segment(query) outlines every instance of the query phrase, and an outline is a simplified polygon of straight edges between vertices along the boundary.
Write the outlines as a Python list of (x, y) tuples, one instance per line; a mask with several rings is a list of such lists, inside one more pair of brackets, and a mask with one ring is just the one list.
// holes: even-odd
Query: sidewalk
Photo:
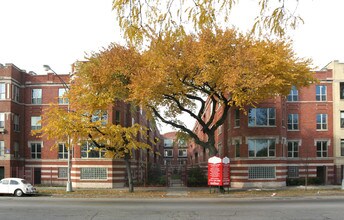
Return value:
[(337, 185), (326, 185), (322, 186), (297, 186), (277, 188), (244, 188), (246, 189), (230, 188), (227, 192), (222, 192), (217, 188), (213, 187), (211, 191), (209, 187), (134, 187), (134, 193), (129, 193), (127, 188), (101, 189), (87, 188), (80, 189), (80, 188), (73, 189), (73, 192), (66, 192), (66, 187), (46, 187), (42, 186), (36, 187), (38, 191), (38, 195), (58, 197), (76, 197), (99, 198), (153, 198), (160, 197), (158, 198), (171, 197), (198, 198), (221, 197), (243, 198), (258, 197), (290, 197), (313, 196), (344, 196), (344, 190), (341, 190), (341, 186)]

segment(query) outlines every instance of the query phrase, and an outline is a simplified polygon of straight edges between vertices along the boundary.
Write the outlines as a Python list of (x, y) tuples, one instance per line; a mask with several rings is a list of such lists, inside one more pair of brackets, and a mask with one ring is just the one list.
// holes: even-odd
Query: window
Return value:
[(0, 83), (0, 100), (4, 100), (5, 98), (5, 83)]
[(222, 142), (220, 142), (217, 144), (217, 148), (219, 155), (219, 157), (222, 157), (223, 151), (222, 147), (223, 149)]
[(14, 113), (13, 120), (14, 131), (17, 131), (18, 133), (19, 129), (19, 115), (15, 114)]
[(317, 155), (317, 157), (328, 157), (328, 142), (326, 141), (316, 141)]
[(178, 157), (187, 157), (187, 150), (185, 149), (179, 149), (178, 152)]
[(223, 129), (223, 125), (220, 125), (217, 130), (218, 135), (222, 134)]
[(275, 109), (273, 108), (252, 108), (250, 109), (249, 110), (249, 127), (264, 126), (274, 126), (276, 121), (275, 113)]
[(299, 119), (298, 114), (289, 114), (288, 117), (288, 122), (287, 127), (288, 125), (288, 130), (299, 130)]
[(58, 170), (58, 178), (63, 179), (67, 179), (68, 175), (68, 167), (59, 167)]
[(65, 98), (66, 89), (64, 88), (59, 88), (58, 93), (58, 103), (61, 104), (68, 104), (69, 102), (68, 98), (66, 96)]
[(344, 139), (341, 139), (341, 156), (344, 156)]
[(341, 111), (340, 114), (340, 127), (343, 128), (344, 128), (344, 111)]
[(10, 185), (19, 185), (19, 182), (15, 180), (10, 180)]
[(235, 157), (240, 157), (240, 141), (239, 140), (235, 140)]
[(64, 143), (59, 143), (58, 146), (58, 158), (61, 159), (67, 159), (68, 157), (68, 150)]
[(87, 167), (85, 168), (81, 168), (80, 171), (80, 179), (107, 179), (107, 168), (93, 167)]
[(287, 101), (293, 102), (298, 101), (298, 91), (295, 86), (292, 86), (292, 88), (290, 92), (287, 97)]
[(171, 149), (165, 149), (164, 152), (164, 156), (167, 157), (173, 157), (173, 150)]
[(84, 158), (104, 158), (105, 156), (105, 150), (98, 149), (94, 144), (88, 141), (87, 141), (83, 143), (82, 142), (81, 149), (81, 157)]
[(31, 119), (31, 130), (37, 130), (41, 129), (41, 116), (32, 116)]
[(344, 99), (344, 82), (340, 82), (340, 99)]
[(4, 141), (0, 141), (0, 156), (4, 156), (5, 150), (5, 146)]
[(32, 142), (34, 143), (30, 143), (31, 151), (31, 158), (34, 159), (41, 159), (41, 152), (42, 144), (38, 142)]
[(12, 99), (17, 102), (19, 102), (20, 90), (18, 86), (14, 85), (13, 88)]
[(121, 121), (121, 116), (120, 118), (121, 114), (120, 116), (120, 111), (116, 110), (115, 113), (115, 124), (118, 125), (119, 125)]
[(97, 110), (97, 112), (96, 110), (92, 116), (91, 122), (92, 120), (92, 122), (101, 121), (102, 126), (103, 125), (106, 125), (108, 122), (108, 115), (107, 111), (99, 110)]
[(18, 142), (14, 142), (14, 158), (19, 158), (19, 143)]
[(327, 97), (326, 90), (327, 87), (323, 85), (317, 85), (316, 88), (316, 101), (326, 101)]
[(164, 139), (164, 147), (172, 147), (173, 145), (173, 139)]
[(32, 89), (32, 104), (42, 104), (42, 89)]
[(5, 113), (0, 113), (0, 128), (4, 128), (5, 126)]
[(248, 175), (249, 179), (272, 179), (276, 177), (275, 167), (249, 167), (248, 170)]
[(240, 110), (239, 109), (235, 109), (235, 120), (234, 118), (235, 122), (235, 127), (240, 127)]
[(327, 130), (327, 114), (317, 114), (316, 119), (316, 129), (319, 130)]
[(293, 158), (295, 158), (299, 156), (299, 141), (288, 141), (288, 157)]
[(288, 172), (287, 174), (289, 178), (295, 178), (299, 177), (299, 167), (295, 166), (288, 166)]
[(249, 139), (248, 142), (249, 153), (249, 157), (274, 157), (275, 155), (275, 139)]

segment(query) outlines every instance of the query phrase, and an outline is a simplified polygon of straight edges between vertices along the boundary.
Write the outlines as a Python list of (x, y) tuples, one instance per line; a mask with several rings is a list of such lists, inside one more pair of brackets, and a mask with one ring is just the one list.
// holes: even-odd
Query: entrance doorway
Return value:
[(326, 166), (318, 166), (317, 169), (317, 177), (322, 185), (326, 184)]
[(41, 168), (34, 168), (34, 184), (41, 184)]
[(4, 167), (0, 167), (0, 180), (4, 178), (5, 176), (5, 171)]

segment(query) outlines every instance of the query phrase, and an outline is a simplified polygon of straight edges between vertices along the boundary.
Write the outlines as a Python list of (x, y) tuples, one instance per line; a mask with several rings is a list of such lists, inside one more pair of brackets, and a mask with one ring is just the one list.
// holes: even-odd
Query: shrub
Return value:
[(157, 186), (155, 185), (161, 186), (165, 186), (166, 184), (166, 175), (164, 175), (160, 167), (161, 166), (153, 166), (150, 164), (149, 163), (148, 172), (148, 179), (147, 183), (148, 185), (152, 185)]
[(207, 177), (202, 169), (198, 166), (196, 167), (194, 167), (188, 170), (187, 186), (193, 187), (198, 186), (207, 186)]

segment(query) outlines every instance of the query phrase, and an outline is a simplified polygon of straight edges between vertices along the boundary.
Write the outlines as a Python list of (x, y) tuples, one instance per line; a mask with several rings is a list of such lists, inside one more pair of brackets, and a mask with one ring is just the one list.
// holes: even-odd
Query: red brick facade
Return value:
[[(58, 102), (59, 89), (64, 89), (64, 82), (69, 82), (69, 75), (59, 75), (59, 77), (52, 73), (45, 75), (37, 75), (34, 73), (27, 73), (12, 64), (0, 65), (0, 86), (5, 86), (5, 98), (0, 100), (0, 112), (5, 115), (5, 125), (3, 131), (0, 132), (0, 139), (4, 145), (4, 153), (0, 157), (0, 178), (5, 177), (20, 177), (26, 179), (34, 184), (55, 185), (65, 185), (67, 180), (66, 174), (67, 160), (65, 156), (59, 158), (59, 149), (52, 147), (56, 141), (42, 139), (31, 135), (31, 121), (33, 116), (41, 116), (44, 109), (51, 103)], [(71, 163), (71, 176), (73, 187), (102, 187), (110, 188), (118, 186), (124, 186), (126, 182), (126, 174), (124, 161), (105, 158), (98, 156), (83, 156), (82, 151), (82, 147), (79, 143), (74, 145)], [(157, 129), (146, 119), (145, 113), (139, 110), (135, 111), (129, 104), (118, 102), (113, 107), (108, 110), (108, 121), (112, 123), (119, 123), (124, 126), (130, 126), (134, 123), (139, 123), (148, 127), (150, 140), (144, 140), (152, 146), (152, 150), (137, 150), (133, 155), (132, 164), (134, 180), (138, 182), (144, 182), (146, 177), (146, 168), (148, 163), (161, 163), (163, 158), (156, 153), (162, 151), (162, 147), (159, 143), (155, 144), (150, 141), (156, 138), (162, 139)], [(41, 103), (36, 104), (33, 100), (33, 89), (41, 89)], [(42, 150), (31, 150), (37, 146)], [(67, 104), (62, 104), (61, 107), (67, 107)], [(18, 117), (20, 122), (15, 122)]]
[[(278, 96), (260, 103), (254, 107), (248, 107), (243, 111), (238, 112), (234, 107), (229, 110), (228, 118), (223, 126), (217, 130), (216, 144), (221, 158), (227, 156), (231, 161), (231, 187), (256, 187), (285, 186), (287, 180), (300, 178), (315, 179), (325, 184), (334, 183), (335, 176), (333, 154), (333, 109), (332, 86), (332, 70), (315, 72), (318, 83), (298, 90), (294, 100), (288, 100), (288, 97), (282, 97)], [(194, 165), (199, 165), (206, 168), (208, 157), (207, 152), (193, 143), (189, 149), (189, 164)], [(267, 112), (267, 124), (260, 125), (262, 118), (258, 118), (262, 112)], [(194, 130), (201, 136), (205, 136), (196, 123)], [(204, 118), (208, 117), (209, 109)], [(315, 98), (318, 92), (318, 100)], [(220, 112), (221, 108), (216, 111)]]

